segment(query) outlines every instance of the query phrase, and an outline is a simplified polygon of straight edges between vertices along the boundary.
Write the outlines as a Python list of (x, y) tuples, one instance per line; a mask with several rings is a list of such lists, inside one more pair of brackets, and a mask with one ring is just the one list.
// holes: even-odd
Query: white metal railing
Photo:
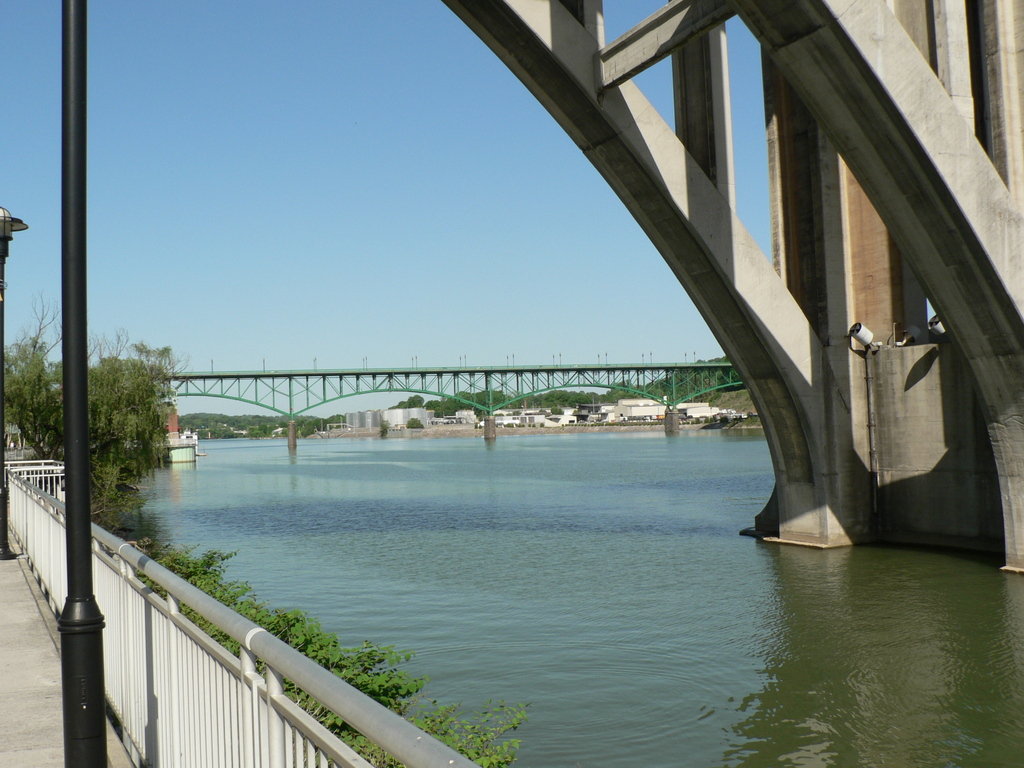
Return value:
[[(106, 622), (103, 634), (106, 697), (123, 728), (123, 740), (135, 764), (159, 768), (250, 768), (369, 768), (373, 767), (285, 695), (282, 682), (288, 679), (409, 768), (477, 768), (475, 764), (352, 687), (249, 620), (222, 605), (114, 535), (93, 524), (93, 590)], [(62, 464), (55, 462), (19, 462), (9, 465), (11, 535), (25, 554), (53, 610), (58, 613), (66, 599), (66, 576)], [(180, 612), (183, 603), (242, 645), (239, 656), (233, 656)], [(142, 574), (168, 593), (164, 599), (139, 579)]]

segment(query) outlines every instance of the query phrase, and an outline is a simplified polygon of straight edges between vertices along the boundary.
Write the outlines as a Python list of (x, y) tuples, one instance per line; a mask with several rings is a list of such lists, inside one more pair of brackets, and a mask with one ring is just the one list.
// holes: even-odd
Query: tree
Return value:
[(409, 429), (423, 429), (424, 425), (420, 419), (413, 417), (408, 420), (407, 427)]
[(167, 416), (173, 406), (173, 390), (169, 384), (174, 362), (170, 347), (157, 349), (138, 343), (131, 345), (128, 355), (103, 357), (91, 365), (89, 371), (90, 452), (95, 472), (98, 467), (116, 468), (118, 482), (135, 482), (162, 462), (166, 441)]
[[(161, 463), (166, 442), (165, 426), (173, 395), (169, 380), (177, 364), (170, 348), (152, 348), (140, 343), (130, 344), (121, 334), (112, 341), (94, 341), (88, 375), (89, 397), (89, 441), (94, 519), (108, 526), (117, 527), (121, 513), (137, 507), (137, 500), (129, 486)], [(36, 331), (24, 335), (14, 343), (6, 357), (5, 386), (8, 421), (18, 427), (38, 459), (62, 460), (64, 447), (62, 364), (49, 360), (49, 354), (58, 344), (49, 337), (53, 323), (40, 318)]]
[(15, 342), (6, 354), (5, 379), (6, 420), (17, 426), (26, 445), (40, 458), (61, 458), (63, 454), (61, 371), (60, 365), (48, 362), (47, 357), (49, 349), (39, 338), (27, 337)]
[(392, 408), (418, 408), (424, 406), (424, 398), (420, 395), (416, 394), (411, 396), (407, 399), (399, 402)]

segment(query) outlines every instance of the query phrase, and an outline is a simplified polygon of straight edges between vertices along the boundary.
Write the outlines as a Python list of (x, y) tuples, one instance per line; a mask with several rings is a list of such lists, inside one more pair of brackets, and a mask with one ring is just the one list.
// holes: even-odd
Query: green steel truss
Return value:
[(558, 389), (604, 389), (624, 391), (640, 397), (653, 399), (672, 407), (714, 391), (742, 386), (738, 373), (730, 363), (650, 363), (633, 365), (595, 365), (441, 368), (329, 370), (202, 372), (179, 373), (171, 380), (178, 397), (209, 397), (235, 400), (289, 416), (295, 416), (320, 406), (352, 396), (388, 392), (417, 393), (432, 398), (451, 398), (489, 413), (531, 396)]

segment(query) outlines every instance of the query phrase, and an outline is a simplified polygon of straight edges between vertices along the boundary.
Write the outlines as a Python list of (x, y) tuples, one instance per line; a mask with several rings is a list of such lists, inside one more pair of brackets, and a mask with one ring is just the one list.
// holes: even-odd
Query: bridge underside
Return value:
[[(1020, 0), (918, 2), (914, 0), (674, 0), (615, 41), (605, 42), (600, 0), (445, 0), (446, 4), (499, 56), (552, 114), (613, 188), (655, 244), (743, 376), (764, 419), (776, 473), (776, 494), (756, 525), (781, 541), (826, 547), (880, 539), (1004, 549), (1008, 569), (1024, 569), (1024, 281), (1020, 202), (1024, 182), (1017, 35), (1024, 13)], [(736, 216), (726, 20), (737, 14), (762, 45), (773, 229), (772, 254), (763, 254)], [(666, 123), (632, 81), (633, 76), (666, 57), (673, 69), (674, 125)], [(848, 329), (858, 322), (879, 334), (874, 344), (852, 343)], [(929, 334), (927, 301), (938, 312), (946, 332)]]

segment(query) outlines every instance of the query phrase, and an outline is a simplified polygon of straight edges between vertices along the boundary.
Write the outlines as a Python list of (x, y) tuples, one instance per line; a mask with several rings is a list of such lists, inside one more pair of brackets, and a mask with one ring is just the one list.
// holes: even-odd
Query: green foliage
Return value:
[(25, 443), (40, 458), (61, 458), (63, 454), (62, 394), (62, 371), (59, 363), (52, 363), (48, 360), (49, 346), (39, 337), (25, 337), (15, 342), (7, 351), (5, 361), (5, 384), (6, 420), (18, 427)]
[(408, 429), (423, 429), (424, 425), (420, 419), (413, 417), (408, 420), (407, 426)]
[(379, 430), (379, 434), (380, 438), (387, 438), (389, 431), (389, 424), (386, 420), (382, 420), (380, 424)]
[(756, 410), (749, 392), (746, 388), (741, 388), (734, 390), (720, 390), (710, 393), (707, 397), (707, 401), (711, 404), (722, 409), (732, 409), (742, 413), (747, 413)]
[[(246, 437), (253, 438), (265, 438), (274, 436), (275, 430), (286, 429), (290, 418), (279, 415), (231, 415), (201, 412), (179, 415), (179, 424), (182, 430), (194, 430), (201, 439), (226, 439)], [(345, 423), (345, 417), (339, 413), (328, 417), (306, 416), (295, 417), (297, 436), (305, 437), (318, 431), (330, 423)]]
[(396, 408), (418, 408), (424, 406), (424, 398), (420, 395), (416, 394), (411, 396), (407, 399), (402, 401), (391, 407)]
[[(211, 549), (198, 555), (191, 549), (169, 548), (153, 553), (158, 562), (216, 599), (257, 624), (389, 709), (410, 719), (416, 725), (476, 762), (484, 768), (504, 768), (514, 762), (519, 740), (504, 738), (505, 734), (519, 727), (525, 720), (525, 707), (491, 703), (479, 713), (463, 714), (458, 705), (441, 705), (434, 701), (417, 699), (428, 679), (413, 676), (398, 666), (411, 658), (411, 653), (366, 642), (354, 647), (344, 647), (336, 634), (325, 631), (319, 622), (303, 611), (271, 608), (257, 598), (250, 583), (226, 579), (226, 562), (235, 554)], [(284, 689), (290, 697), (379, 768), (400, 768), (399, 764), (307, 694), (286, 680)], [(184, 605), (185, 614), (232, 653), (238, 654), (239, 644)]]
[[(515, 730), (526, 721), (526, 706), (488, 702), (483, 711), (465, 714), (457, 704), (441, 705), (432, 700), (425, 703), (430, 707), (408, 718), (420, 728), (475, 762), (482, 768), (505, 768), (514, 762), (521, 740), (504, 738), (505, 734)], [(377, 768), (401, 768), (401, 764), (363, 737), (359, 736), (350, 743)]]
[(170, 376), (173, 369), (173, 359), (170, 348), (153, 349), (143, 344), (133, 344), (128, 355), (103, 357), (89, 367), (89, 383), (90, 452), (95, 473), (100, 468), (117, 472), (117, 479), (122, 482), (134, 482), (161, 463), (165, 449), (167, 416), (172, 406), (173, 391), (170, 385)]
[[(142, 344), (128, 344), (119, 337), (112, 343), (98, 342), (88, 373), (89, 443), (94, 518), (108, 527), (117, 527), (120, 514), (138, 507), (137, 496), (127, 488), (162, 462), (166, 443), (166, 420), (172, 397), (170, 382), (174, 361), (170, 348), (152, 348)], [(42, 322), (36, 334), (24, 336), (13, 344), (5, 360), (6, 419), (18, 427), (26, 443), (40, 459), (63, 460), (64, 445), (62, 364), (49, 360), (49, 353), (57, 344), (45, 339), (46, 326)]]
[(411, 719), (415, 724), (484, 768), (501, 768), (513, 764), (521, 739), (501, 739), (504, 735), (516, 729), (526, 721), (525, 706), (489, 702), (481, 712), (464, 714), (457, 705), (438, 705), (434, 701), (435, 708)]

